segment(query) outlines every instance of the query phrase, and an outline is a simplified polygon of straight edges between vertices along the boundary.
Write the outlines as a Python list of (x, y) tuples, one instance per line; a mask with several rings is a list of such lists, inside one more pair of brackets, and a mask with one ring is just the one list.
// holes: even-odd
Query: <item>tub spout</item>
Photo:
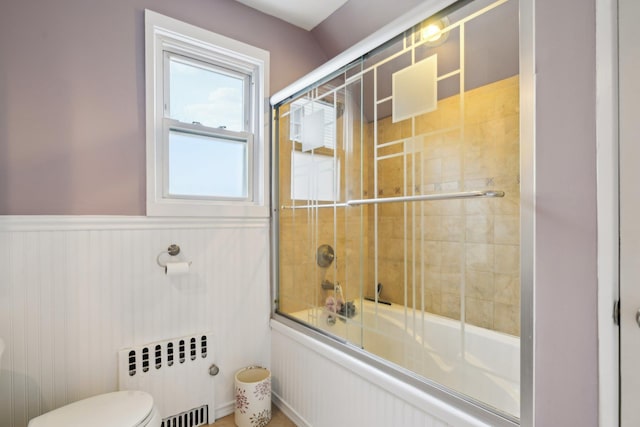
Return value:
[(391, 305), (391, 301), (382, 300), (380, 297), (383, 286), (381, 283), (378, 283), (376, 287), (376, 294), (375, 298), (365, 296), (364, 299), (370, 301), (376, 302), (387, 305)]
[[(378, 299), (377, 298), (377, 303), (382, 304), (389, 305), (389, 306), (393, 304), (389, 301)], [(365, 296), (364, 299), (368, 301), (376, 302), (376, 299), (374, 298)]]
[(334, 290), (335, 286), (335, 284), (330, 281), (325, 279), (325, 280), (322, 281), (321, 284), (322, 289), (327, 290)]

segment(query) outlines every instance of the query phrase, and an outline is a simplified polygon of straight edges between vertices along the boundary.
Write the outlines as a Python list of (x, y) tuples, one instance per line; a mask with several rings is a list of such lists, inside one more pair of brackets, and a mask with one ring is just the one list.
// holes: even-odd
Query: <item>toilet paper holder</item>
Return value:
[[(171, 244), (167, 249), (167, 250), (160, 253), (157, 257), (157, 261), (158, 265), (164, 269), (166, 269), (167, 265), (167, 263), (162, 263), (161, 261), (161, 257), (166, 254), (170, 255), (172, 257), (177, 256), (180, 252), (181, 251), (180, 247), (176, 244)], [(188, 264), (191, 265), (191, 261), (189, 261)]]

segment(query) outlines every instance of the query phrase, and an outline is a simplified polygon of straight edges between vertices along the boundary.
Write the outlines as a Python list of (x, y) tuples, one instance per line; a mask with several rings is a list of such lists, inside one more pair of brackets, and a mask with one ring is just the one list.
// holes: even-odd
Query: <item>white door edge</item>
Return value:
[(596, 77), (597, 103), (596, 108), (597, 122), (597, 207), (598, 229), (598, 292), (599, 412), (599, 426), (619, 426), (619, 330), (613, 319), (613, 305), (619, 298), (619, 262), (618, 241), (619, 237), (618, 136), (618, 49), (617, 0), (596, 0)]

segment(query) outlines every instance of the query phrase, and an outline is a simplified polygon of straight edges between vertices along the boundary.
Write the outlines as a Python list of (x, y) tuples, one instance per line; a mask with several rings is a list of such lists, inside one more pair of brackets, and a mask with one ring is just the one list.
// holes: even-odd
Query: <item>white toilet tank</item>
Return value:
[(95, 396), (69, 404), (35, 418), (29, 422), (28, 427), (78, 427), (82, 426), (101, 427), (160, 427), (161, 419), (154, 406), (152, 396), (146, 392), (138, 391), (119, 391)]

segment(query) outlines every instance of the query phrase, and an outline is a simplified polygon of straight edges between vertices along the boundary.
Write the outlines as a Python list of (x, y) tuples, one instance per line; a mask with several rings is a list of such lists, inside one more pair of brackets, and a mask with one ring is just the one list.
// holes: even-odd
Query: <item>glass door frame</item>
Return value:
[[(520, 379), (521, 389), (520, 426), (534, 426), (534, 358), (533, 345), (534, 331), (533, 312), (534, 290), (534, 243), (535, 199), (534, 186), (535, 168), (534, 155), (535, 97), (534, 0), (518, 0), (520, 5), (520, 157), (521, 183), (521, 282), (521, 334)], [(319, 331), (314, 331), (276, 312), (278, 274), (277, 260), (279, 227), (277, 218), (278, 214), (279, 191), (277, 180), (272, 179), (272, 289), (273, 298), (272, 315), (273, 319), (341, 350), (413, 385), (480, 419), (486, 419), (488, 412), (474, 403), (468, 402), (435, 383), (430, 383), (411, 375), (400, 373), (377, 358), (327, 336)], [(327, 76), (420, 22), (456, 2), (455, 0), (424, 1), (411, 12), (400, 17), (365, 39), (271, 97), (270, 102), (274, 106)], [(278, 132), (276, 112), (272, 107), (272, 172), (279, 169)], [(509, 422), (503, 425), (516, 425)], [(466, 3), (470, 0), (459, 0)]]

